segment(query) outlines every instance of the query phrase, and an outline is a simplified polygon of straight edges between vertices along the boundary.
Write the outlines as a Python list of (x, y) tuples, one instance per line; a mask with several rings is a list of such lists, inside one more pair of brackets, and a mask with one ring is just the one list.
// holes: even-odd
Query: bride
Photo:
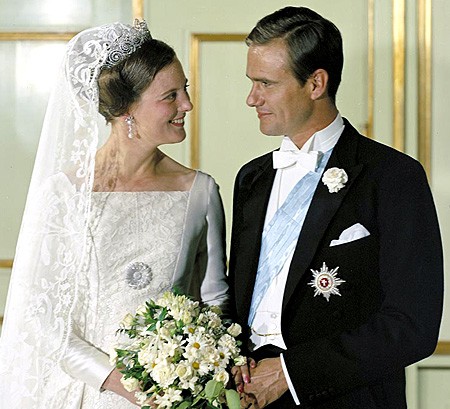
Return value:
[[(126, 391), (120, 382), (121, 375), (109, 362), (108, 352), (114, 345), (115, 333), (123, 316), (147, 300), (175, 287), (205, 303), (226, 306), (228, 289), (225, 279), (224, 223), (223, 208), (217, 185), (209, 175), (184, 167), (157, 149), (161, 145), (181, 142), (185, 139), (184, 118), (192, 108), (187, 89), (187, 81), (180, 63), (171, 47), (151, 37), (145, 22), (136, 21), (134, 27), (117, 23), (85, 30), (69, 42), (57, 84), (48, 106), (18, 242), (0, 346), (0, 407), (5, 408), (103, 408), (134, 408), (134, 394)], [(102, 142), (98, 111), (110, 126), (109, 136)]]

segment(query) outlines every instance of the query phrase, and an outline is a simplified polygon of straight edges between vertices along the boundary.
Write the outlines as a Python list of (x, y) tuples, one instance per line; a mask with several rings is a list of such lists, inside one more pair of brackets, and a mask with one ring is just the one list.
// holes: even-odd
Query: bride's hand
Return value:
[(256, 364), (255, 360), (251, 358), (248, 358), (247, 365), (238, 366), (234, 366), (231, 371), (236, 388), (237, 392), (242, 393), (244, 390), (244, 384), (251, 382), (250, 373), (250, 368), (255, 368)]
[(102, 388), (109, 390), (123, 397), (129, 401), (137, 406), (140, 406), (136, 402), (135, 391), (129, 392), (125, 389), (120, 380), (122, 378), (122, 374), (116, 369), (114, 369), (103, 383)]

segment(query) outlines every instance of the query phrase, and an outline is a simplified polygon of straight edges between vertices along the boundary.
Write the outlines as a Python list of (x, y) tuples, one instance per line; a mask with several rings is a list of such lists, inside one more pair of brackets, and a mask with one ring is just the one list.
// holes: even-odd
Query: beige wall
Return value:
[[(231, 216), (232, 186), (234, 177), (240, 166), (251, 158), (269, 150), (279, 144), (279, 138), (263, 136), (258, 129), (258, 122), (253, 111), (244, 104), (250, 85), (245, 76), (246, 46), (238, 42), (218, 43), (201, 42), (200, 105), (196, 107), (200, 117), (200, 168), (212, 174), (220, 184), (229, 224)], [(189, 67), (190, 38), (193, 33), (246, 33), (260, 17), (287, 4), (283, 1), (267, 0), (240, 1), (196, 0), (181, 2), (177, 0), (155, 1), (150, 0), (145, 14), (155, 35), (167, 41), (175, 47), (187, 72)], [(343, 35), (345, 60), (342, 85), (338, 93), (337, 103), (340, 112), (362, 131), (368, 120), (368, 101), (367, 46), (368, 34), (367, 19), (368, 1), (341, 0), (337, 2), (306, 0), (296, 3), (311, 7), (336, 23)], [(450, 14), (448, 1), (443, 0), (433, 0), (433, 55), (432, 156), (431, 182), (439, 213), (445, 249), (446, 265), (450, 255), (450, 189), (447, 156), (450, 151), (450, 138), (446, 137), (450, 119), (445, 101), (450, 91), (446, 74), (450, 65), (447, 41), (450, 35), (446, 20)], [(392, 26), (394, 1), (380, 1), (374, 0), (374, 114), (373, 133), (376, 140), (389, 145), (394, 144), (393, 123), (393, 43)], [(417, 2), (410, 1), (406, 3), (405, 46), (405, 130), (404, 149), (409, 155), (418, 158), (418, 79)], [(189, 137), (187, 143), (166, 150), (189, 165)], [(441, 331), (441, 339), (450, 341), (450, 320), (445, 313)], [(167, 25), (165, 18), (169, 14), (174, 24)], [(450, 309), (450, 299), (446, 296), (446, 311)]]
[[(247, 49), (243, 42), (233, 41), (224, 42), (204, 41), (200, 43), (200, 103), (196, 108), (199, 113), (199, 153), (200, 157), (199, 168), (213, 175), (220, 185), (225, 207), (229, 235), (231, 215), (232, 192), (234, 177), (242, 164), (255, 157), (279, 146), (280, 138), (263, 136), (259, 131), (258, 121), (254, 110), (246, 106), (245, 101), (251, 83), (245, 76), (246, 55)], [(286, 1), (264, 0), (239, 1), (197, 0), (182, 2), (175, 0), (167, 0), (163, 2), (155, 1), (146, 2), (149, 6), (145, 14), (154, 35), (172, 44), (177, 51), (189, 77), (190, 58), (190, 40), (193, 33), (213, 34), (222, 33), (247, 33), (261, 17), (286, 5)], [(341, 87), (337, 97), (337, 104), (343, 114), (360, 130), (364, 129), (367, 119), (367, 5), (366, 1), (341, 0), (335, 3), (325, 0), (303, 1), (302, 5), (310, 7), (332, 20), (341, 28), (345, 46), (344, 56), (346, 63)], [(186, 163), (190, 164), (190, 137), (186, 144), (169, 147), (165, 150)], [(171, 25), (167, 25), (165, 17), (171, 15)], [(351, 10), (351, 19), (348, 15), (344, 10)]]
[[(0, 84), (0, 167), (0, 203), (2, 211), (0, 218), (0, 258), (13, 258), (14, 250), (40, 128), (53, 73), (61, 54), (63, 42), (1, 41), (0, 53), (8, 57), (0, 61), (0, 72), (4, 80)], [(201, 45), (200, 104), (196, 108), (199, 112), (200, 168), (214, 175), (221, 187), (229, 223), (231, 216), (231, 194), (234, 175), (240, 166), (251, 158), (277, 146), (280, 138), (267, 138), (260, 133), (254, 112), (245, 105), (245, 98), (250, 85), (245, 76), (245, 45), (239, 42), (214, 43), (204, 41)], [(266, 0), (251, 0), (244, 2), (236, 0), (187, 0), (148, 0), (143, 2), (145, 15), (155, 36), (174, 45), (189, 77), (189, 57), (191, 34), (196, 33), (246, 33), (260, 17), (284, 5), (284, 1)], [(337, 101), (339, 109), (362, 131), (367, 121), (368, 85), (367, 66), (367, 1), (341, 0), (337, 2), (322, 0), (302, 1), (335, 22), (344, 34), (345, 64), (342, 84)], [(448, 4), (443, 0), (434, 0), (433, 17), (433, 107), (432, 182), (442, 226), (447, 259), (449, 252), (449, 206), (448, 169), (445, 153), (450, 149), (446, 133), (448, 118), (445, 101), (448, 91), (447, 71), (449, 54), (446, 50)], [(131, 3), (118, 0), (109, 2), (84, 0), (75, 6), (69, 1), (64, 15), (59, 8), (57, 18), (50, 13), (52, 1), (23, 1), (23, 5), (4, 0), (0, 0), (2, 11), (0, 18), (0, 30), (50, 31), (65, 30), (77, 31), (87, 26), (115, 20), (131, 20)], [(376, 139), (387, 144), (392, 144), (392, 40), (391, 29), (392, 13), (391, 2), (375, 1), (375, 66), (374, 133)], [(407, 61), (406, 152), (417, 157), (417, 99), (416, 2), (409, 2), (407, 9)], [(183, 163), (190, 164), (190, 137), (185, 143), (165, 149)], [(441, 338), (450, 340), (450, 320), (444, 319)], [(18, 8), (29, 12), (15, 13)]]

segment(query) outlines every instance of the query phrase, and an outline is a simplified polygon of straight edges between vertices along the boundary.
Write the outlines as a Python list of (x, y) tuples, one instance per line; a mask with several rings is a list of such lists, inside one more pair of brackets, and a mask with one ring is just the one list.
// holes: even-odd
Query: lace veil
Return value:
[(67, 386), (69, 381), (58, 365), (74, 322), (79, 326), (83, 326), (83, 292), (79, 291), (88, 278), (80, 273), (84, 271), (87, 224), (90, 216), (90, 205), (96, 152), (101, 142), (101, 132), (105, 122), (98, 112), (99, 103), (97, 81), (100, 71), (105, 67), (111, 67), (121, 62), (151, 37), (145, 22), (136, 21), (134, 26), (115, 23), (86, 30), (80, 33), (69, 42), (46, 112), (17, 246), (0, 343), (0, 408), (42, 408), (59, 407), (55, 402), (64, 402), (65, 394), (72, 393)]

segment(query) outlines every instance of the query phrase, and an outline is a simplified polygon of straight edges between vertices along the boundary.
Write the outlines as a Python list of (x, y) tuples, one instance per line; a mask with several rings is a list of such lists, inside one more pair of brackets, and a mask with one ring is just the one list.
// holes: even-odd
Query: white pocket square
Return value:
[(350, 242), (369, 236), (370, 232), (361, 224), (357, 223), (343, 231), (337, 240), (332, 240), (329, 247), (339, 245)]

